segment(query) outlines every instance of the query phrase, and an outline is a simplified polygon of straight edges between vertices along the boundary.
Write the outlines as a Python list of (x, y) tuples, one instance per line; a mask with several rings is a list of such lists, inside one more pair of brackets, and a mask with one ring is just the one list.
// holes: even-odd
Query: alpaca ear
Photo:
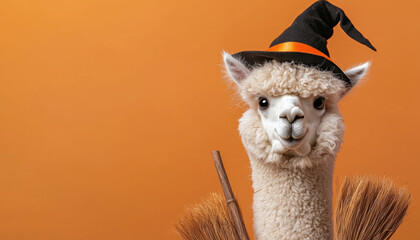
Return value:
[(360, 79), (362, 79), (367, 73), (371, 63), (370, 62), (366, 62), (366, 63), (359, 65), (348, 70), (344, 72), (346, 76), (350, 79), (351, 83), (351, 87), (354, 87)]
[(233, 57), (228, 53), (227, 52), (223, 52), (223, 58), (225, 66), (226, 71), (229, 77), (233, 80), (239, 85), (240, 85), (243, 80), (247, 78), (250, 72), (243, 63), (242, 63), (237, 59)]
[(367, 62), (362, 64), (347, 70), (347, 71), (344, 72), (346, 76), (350, 79), (351, 85), (349, 88), (348, 86), (346, 91), (342, 93), (341, 97), (342, 97), (348, 93), (358, 82), (361, 79), (366, 75), (370, 66), (370, 61)]

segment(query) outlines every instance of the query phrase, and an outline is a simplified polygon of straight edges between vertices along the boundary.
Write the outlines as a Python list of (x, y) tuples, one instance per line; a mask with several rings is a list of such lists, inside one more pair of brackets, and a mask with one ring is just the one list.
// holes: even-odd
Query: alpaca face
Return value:
[(258, 111), (264, 128), (271, 143), (273, 153), (303, 156), (308, 154), (315, 143), (318, 128), (321, 122), (322, 117), (325, 112), (325, 98), (321, 96), (304, 98), (294, 95), (289, 94), (275, 97), (265, 96), (261, 96), (258, 100)]
[(337, 103), (366, 73), (370, 63), (366, 63), (345, 72), (351, 82), (351, 86), (346, 86), (345, 82), (336, 78), (332, 72), (322, 71), (306, 66), (288, 62), (280, 63), (272, 60), (263, 65), (249, 69), (237, 59), (224, 52), (224, 60), (227, 74), (237, 84), (239, 92), (244, 100), (250, 107), (241, 120), (240, 130), (244, 144), (248, 152), (272, 162), (282, 161), (291, 157), (306, 156), (313, 152), (319, 153), (337, 151), (342, 139), (341, 116), (338, 110)]

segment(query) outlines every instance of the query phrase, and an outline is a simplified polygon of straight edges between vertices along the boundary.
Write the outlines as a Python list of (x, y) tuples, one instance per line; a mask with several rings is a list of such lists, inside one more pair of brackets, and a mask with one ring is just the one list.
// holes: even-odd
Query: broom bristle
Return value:
[(339, 191), (336, 205), (334, 222), (335, 228), (334, 234), (336, 240), (386, 240), (390, 238), (402, 222), (406, 214), (411, 197), (405, 187), (400, 188), (396, 187), (390, 179), (374, 177), (346, 177)]
[(202, 202), (192, 207), (186, 209), (186, 214), (176, 222), (174, 226), (181, 237), (185, 240), (238, 240), (239, 238), (233, 221), (228, 209), (228, 207), (223, 197), (219, 194), (211, 193), (210, 197)]

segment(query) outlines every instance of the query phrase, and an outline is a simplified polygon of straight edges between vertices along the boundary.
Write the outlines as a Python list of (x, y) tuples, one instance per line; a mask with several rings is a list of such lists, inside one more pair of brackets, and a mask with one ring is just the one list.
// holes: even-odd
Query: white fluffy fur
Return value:
[[(337, 108), (337, 103), (343, 94), (347, 92), (344, 82), (336, 78), (332, 73), (292, 63), (280, 63), (273, 61), (256, 68), (246, 74), (230, 75), (238, 84), (241, 95), (250, 107), (243, 115), (239, 122), (239, 131), (251, 162), (254, 193), (254, 227), (257, 240), (299, 240), (306, 239), (321, 240), (332, 239), (332, 180), (335, 158), (343, 139), (344, 127), (342, 117)], [(270, 139), (263, 125), (261, 115), (258, 109), (258, 100), (259, 96), (273, 97), (282, 96), (287, 94), (305, 98), (317, 96), (322, 96), (326, 98), (326, 109), (321, 118), (316, 133), (316, 139), (311, 145), (310, 153), (302, 156), (284, 154), (273, 152)], [(358, 78), (354, 83), (363, 76), (369, 66), (365, 64), (364, 69), (351, 71), (356, 75), (348, 77), (354, 79)], [(226, 67), (229, 74), (229, 68), (240, 69), (245, 66), (239, 61), (229, 61)], [(225, 55), (225, 61), (233, 57)]]
[(241, 81), (241, 82), (238, 86), (241, 92), (242, 98), (251, 105), (255, 103), (255, 98), (260, 95), (273, 96), (279, 96), (287, 94), (295, 95), (304, 98), (312, 96), (330, 96), (339, 95), (346, 91), (345, 83), (334, 76), (332, 72), (325, 71), (321, 71), (315, 68), (311, 68), (300, 64), (296, 64), (287, 62), (283, 63), (279, 63), (275, 61), (270, 61), (263, 66), (255, 69), (250, 73), (247, 79)]

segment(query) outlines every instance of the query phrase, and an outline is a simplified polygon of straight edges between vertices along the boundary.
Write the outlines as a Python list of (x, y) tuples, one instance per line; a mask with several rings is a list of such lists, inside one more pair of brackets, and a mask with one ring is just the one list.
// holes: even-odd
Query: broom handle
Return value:
[(225, 170), (223, 164), (219, 151), (213, 151), (212, 154), (216, 169), (220, 180), (225, 197), (236, 228), (237, 232), (239, 236), (240, 240), (249, 240), (249, 239), (239, 208), (234, 196)]

